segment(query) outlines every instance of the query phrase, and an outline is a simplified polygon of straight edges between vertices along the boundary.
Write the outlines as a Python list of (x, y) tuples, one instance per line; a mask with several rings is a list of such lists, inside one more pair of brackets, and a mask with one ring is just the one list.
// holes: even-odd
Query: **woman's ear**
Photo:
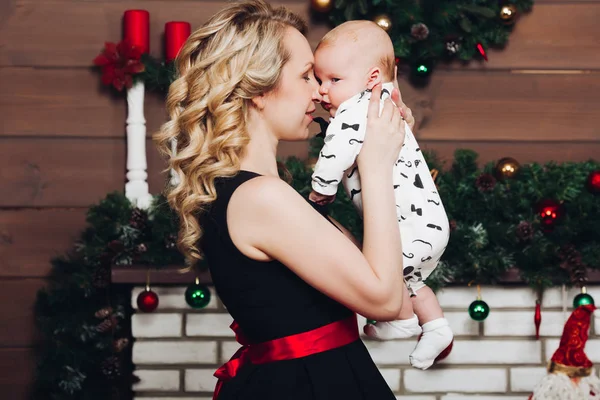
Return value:
[(259, 111), (264, 109), (265, 105), (265, 96), (264, 94), (253, 97), (251, 100), (253, 104)]
[(372, 88), (376, 85), (380, 83), (384, 83), (382, 81), (382, 75), (380, 67), (374, 67), (369, 71), (368, 76), (367, 89), (372, 90)]

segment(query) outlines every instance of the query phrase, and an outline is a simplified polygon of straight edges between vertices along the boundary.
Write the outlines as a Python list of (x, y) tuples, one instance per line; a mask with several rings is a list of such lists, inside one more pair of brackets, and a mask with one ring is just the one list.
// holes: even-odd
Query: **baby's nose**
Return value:
[(321, 95), (323, 95), (327, 94), (327, 87), (326, 89), (325, 85), (320, 85), (318, 90)]

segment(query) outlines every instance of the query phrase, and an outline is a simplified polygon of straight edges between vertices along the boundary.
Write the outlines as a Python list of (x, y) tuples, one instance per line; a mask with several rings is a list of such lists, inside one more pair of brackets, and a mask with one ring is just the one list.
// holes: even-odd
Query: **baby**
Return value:
[[(349, 21), (330, 31), (320, 42), (315, 53), (315, 74), (320, 84), (320, 92), (323, 97), (322, 107), (329, 112), (331, 118), (320, 154), (312, 176), (312, 190), (309, 199), (319, 204), (326, 204), (333, 201), (340, 182), (344, 183), (345, 191), (362, 216), (360, 175), (355, 161), (364, 139), (368, 106), (372, 87), (382, 82), (382, 101), (389, 97), (394, 87), (392, 81), (395, 77), (395, 59), (393, 45), (387, 33), (371, 21)], [(406, 285), (403, 306), (396, 321), (382, 322), (365, 326), (365, 335), (382, 340), (402, 338), (423, 334), (409, 358), (413, 368), (428, 369), (440, 353), (449, 346), (454, 337), (451, 330), (434, 293), (424, 282), (436, 266), (449, 240), (449, 228), (448, 219), (427, 165), (414, 136), (406, 123), (405, 141), (394, 167), (394, 187), (396, 195), (397, 218), (402, 239), (404, 277)]]

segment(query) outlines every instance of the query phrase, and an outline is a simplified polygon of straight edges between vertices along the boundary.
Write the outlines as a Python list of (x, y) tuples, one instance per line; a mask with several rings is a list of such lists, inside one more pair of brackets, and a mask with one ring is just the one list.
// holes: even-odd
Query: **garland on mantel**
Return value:
[[(451, 168), (444, 170), (433, 154), (427, 154), (428, 163), (437, 173), (436, 181), (452, 227), (450, 241), (439, 266), (426, 283), (436, 289), (451, 281), (493, 284), (510, 268), (517, 268), (522, 280), (538, 290), (555, 285), (585, 285), (586, 270), (600, 267), (600, 172), (600, 162), (530, 164), (521, 166), (514, 159), (506, 159), (477, 168), (477, 153), (470, 150), (458, 150)], [(126, 399), (135, 379), (130, 354), (130, 338), (127, 327), (131, 314), (130, 295), (110, 284), (110, 265), (146, 265), (150, 268), (161, 268), (167, 265), (183, 265), (183, 256), (176, 250), (177, 218), (162, 195), (154, 196), (153, 205), (146, 211), (134, 208), (123, 193), (112, 193), (88, 211), (87, 226), (71, 255), (54, 260), (49, 287), (39, 293), (36, 306), (37, 321), (45, 341), (36, 382), (36, 392), (53, 399)], [(361, 238), (361, 220), (341, 188), (335, 203), (330, 206), (330, 214)], [(303, 196), (308, 196), (312, 171), (310, 164), (291, 157), (285, 162), (293, 178), (292, 186)], [(321, 138), (313, 141), (312, 152), (321, 147)]]

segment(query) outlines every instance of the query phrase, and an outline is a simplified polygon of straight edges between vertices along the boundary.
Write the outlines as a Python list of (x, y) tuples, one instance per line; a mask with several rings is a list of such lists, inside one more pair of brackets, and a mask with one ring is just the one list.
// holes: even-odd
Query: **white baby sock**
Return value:
[(423, 334), (409, 358), (411, 365), (416, 368), (424, 370), (430, 367), (438, 356), (443, 351), (449, 346), (453, 339), (453, 334), (449, 326), (448, 321), (444, 318), (439, 318), (422, 325)]
[(379, 322), (365, 326), (364, 331), (367, 336), (375, 339), (382, 340), (398, 339), (407, 338), (421, 334), (421, 328), (420, 328), (417, 316), (413, 313), (413, 317), (405, 320), (398, 320), (386, 322)]

